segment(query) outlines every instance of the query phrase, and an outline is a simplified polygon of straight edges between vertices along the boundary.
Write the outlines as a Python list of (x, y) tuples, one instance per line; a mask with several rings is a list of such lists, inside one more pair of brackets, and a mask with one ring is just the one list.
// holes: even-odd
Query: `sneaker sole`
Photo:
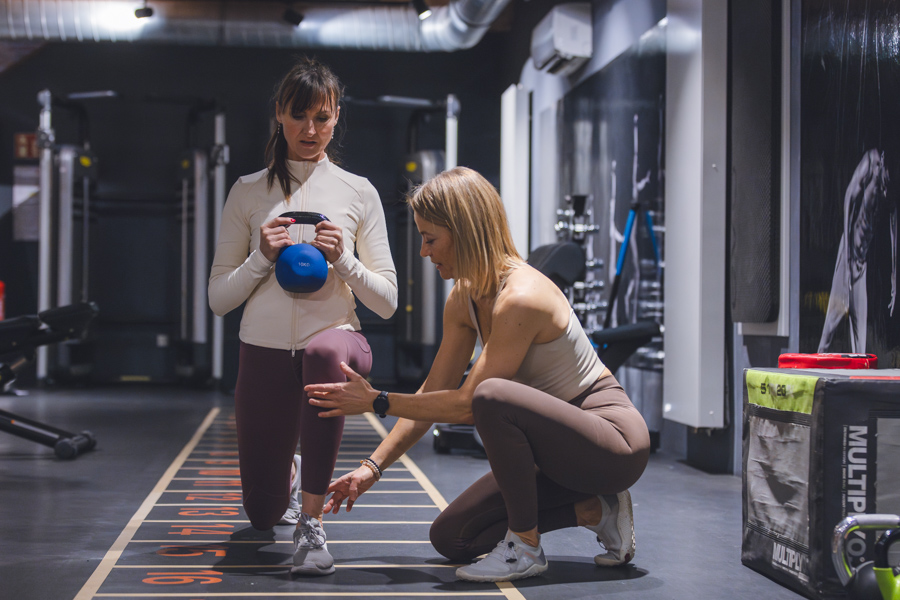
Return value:
[[(619, 511), (616, 524), (620, 536), (623, 540), (627, 538), (630, 531), (630, 545), (624, 549), (624, 555), (617, 556), (609, 552), (605, 554), (594, 556), (594, 562), (599, 566), (606, 567), (623, 565), (633, 560), (636, 552), (636, 542), (634, 528), (633, 511), (630, 492), (627, 490), (616, 495), (619, 503)], [(624, 506), (627, 510), (622, 510)]]
[(473, 575), (465, 573), (461, 573), (457, 570), (456, 575), (457, 579), (461, 580), (477, 582), (500, 582), (516, 580), (539, 575), (548, 569), (549, 564), (540, 565), (535, 564), (530, 567), (521, 573), (516, 573), (506, 576)]

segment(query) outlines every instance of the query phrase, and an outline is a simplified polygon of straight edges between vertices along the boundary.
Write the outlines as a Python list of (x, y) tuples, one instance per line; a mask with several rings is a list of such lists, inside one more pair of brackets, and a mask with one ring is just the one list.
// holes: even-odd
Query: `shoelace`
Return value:
[(506, 542), (501, 540), (494, 551), (496, 553), (502, 547), (501, 558), (505, 563), (513, 563), (517, 562), (518, 558), (515, 551), (515, 545), (513, 541)]
[(324, 532), (321, 533), (311, 525), (304, 525), (300, 530), (303, 538), (307, 545), (317, 548), (324, 546), (326, 539)]
[(517, 562), (518, 558), (515, 551), (515, 545), (513, 541), (509, 541), (506, 548), (504, 550), (504, 558), (507, 563), (513, 563)]

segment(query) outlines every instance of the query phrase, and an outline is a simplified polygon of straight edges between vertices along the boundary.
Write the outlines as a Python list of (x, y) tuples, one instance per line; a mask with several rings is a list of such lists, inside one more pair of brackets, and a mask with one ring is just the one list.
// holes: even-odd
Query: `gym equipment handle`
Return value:
[[(295, 220), (295, 224), (302, 224), (315, 225), (321, 222), (330, 220), (323, 214), (314, 212), (300, 211), (290, 211), (279, 215), (280, 217), (291, 218)], [(289, 225), (284, 226), (288, 227)]]
[(832, 539), (832, 557), (834, 566), (842, 585), (846, 586), (852, 575), (852, 571), (846, 563), (844, 548), (847, 539), (852, 532), (858, 529), (867, 530), (882, 530), (900, 527), (900, 516), (889, 514), (859, 514), (846, 517), (835, 527)]

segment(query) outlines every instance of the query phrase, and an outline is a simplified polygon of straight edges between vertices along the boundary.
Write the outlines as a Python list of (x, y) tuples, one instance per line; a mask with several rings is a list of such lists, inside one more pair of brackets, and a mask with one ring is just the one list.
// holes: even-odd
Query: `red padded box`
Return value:
[(778, 368), (794, 368), (805, 369), (809, 368), (832, 369), (877, 369), (877, 356), (870, 354), (853, 354), (831, 353), (805, 354), (789, 353), (779, 355)]

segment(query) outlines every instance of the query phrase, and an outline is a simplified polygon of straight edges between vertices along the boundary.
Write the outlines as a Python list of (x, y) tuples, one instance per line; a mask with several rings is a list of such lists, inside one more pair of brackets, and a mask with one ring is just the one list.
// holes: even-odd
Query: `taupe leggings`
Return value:
[(452, 561), (466, 561), (491, 550), (505, 535), (508, 529), (521, 533), (536, 527), (542, 532), (576, 526), (574, 503), (592, 496), (618, 493), (631, 487), (644, 472), (650, 453), (649, 433), (643, 418), (612, 375), (601, 379), (572, 401), (566, 402), (522, 384), (503, 379), (488, 379), (477, 387), (472, 400), (475, 425), (483, 441), (492, 470), (467, 489), (442, 512), (431, 526), (430, 537), (435, 549)]
[(324, 495), (332, 478), (343, 430), (344, 417), (321, 419), (317, 414), (324, 410), (309, 404), (303, 385), (314, 383), (344, 382), (346, 378), (338, 365), (342, 360), (363, 377), (368, 376), (373, 362), (370, 348), (362, 333), (335, 329), (325, 331), (315, 336), (305, 349), (292, 354), (291, 350), (277, 350), (241, 343), (238, 375), (235, 393), (235, 408), (240, 470), (244, 508), (253, 527), (259, 530), (271, 529), (282, 517), (288, 507), (293, 456), (300, 442), (301, 466), (301, 489), (308, 493)]

